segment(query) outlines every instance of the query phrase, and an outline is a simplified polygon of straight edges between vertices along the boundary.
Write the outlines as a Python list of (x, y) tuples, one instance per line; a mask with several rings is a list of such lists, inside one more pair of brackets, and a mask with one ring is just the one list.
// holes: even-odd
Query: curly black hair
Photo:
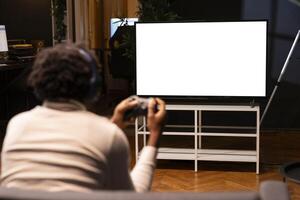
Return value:
[(79, 51), (79, 47), (74, 44), (70, 43), (63, 44), (59, 44), (51, 48), (47, 48), (41, 51), (37, 56), (33, 65), (32, 70), (28, 78), (28, 85), (32, 87), (37, 97), (38, 98), (43, 101), (46, 100), (55, 101), (72, 99), (84, 102), (86, 98), (89, 94), (90, 84), (90, 80), (92, 75), (92, 71), (87, 60), (86, 61)]

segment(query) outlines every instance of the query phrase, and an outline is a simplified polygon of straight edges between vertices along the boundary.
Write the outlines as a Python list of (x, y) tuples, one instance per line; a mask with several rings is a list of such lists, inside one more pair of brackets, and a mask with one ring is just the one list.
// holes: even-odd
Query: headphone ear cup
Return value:
[(89, 90), (87, 95), (86, 98), (87, 101), (96, 101), (101, 92), (102, 84), (102, 76), (100, 73), (97, 61), (96, 61), (90, 53), (83, 49), (79, 49), (80, 54), (81, 54), (88, 63), (91, 71), (91, 77), (89, 83)]
[(93, 101), (97, 100), (97, 99), (101, 93), (102, 91), (101, 92), (102, 82), (102, 78), (99, 73), (98, 71), (94, 74), (96, 75), (91, 75), (95, 77), (91, 79), (90, 82), (89, 92), (86, 99), (89, 101)]

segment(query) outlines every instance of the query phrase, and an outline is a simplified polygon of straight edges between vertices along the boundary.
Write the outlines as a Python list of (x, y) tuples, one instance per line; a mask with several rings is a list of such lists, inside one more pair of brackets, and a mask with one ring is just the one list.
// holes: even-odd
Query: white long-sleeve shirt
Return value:
[(151, 187), (152, 179), (156, 161), (157, 149), (153, 147), (149, 146), (144, 147), (139, 160), (131, 172), (129, 168), (130, 160), (129, 145), (126, 136), (115, 124), (111, 123), (108, 119), (89, 112), (84, 109), (78, 109), (70, 111), (63, 111), (52, 109), (42, 106), (38, 106), (31, 110), (17, 115), (10, 120), (7, 130), (3, 146), (1, 160), (1, 182), (2, 186), (29, 189), (39, 189), (51, 191), (56, 191), (69, 190), (73, 191), (108, 190), (134, 190), (138, 192), (148, 191)]

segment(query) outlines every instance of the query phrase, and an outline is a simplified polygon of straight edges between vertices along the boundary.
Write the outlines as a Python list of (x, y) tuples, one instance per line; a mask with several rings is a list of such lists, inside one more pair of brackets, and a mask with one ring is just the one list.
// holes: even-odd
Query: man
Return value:
[(52, 191), (60, 191), (64, 190), (79, 191), (104, 190), (134, 190), (138, 192), (144, 192), (150, 189), (155, 166), (158, 144), (166, 112), (164, 103), (161, 99), (153, 98), (149, 101), (147, 120), (150, 133), (148, 144), (142, 151), (140, 158), (130, 173), (129, 164), (130, 151), (128, 142), (122, 130), (127, 125), (124, 121), (124, 113), (138, 105), (136, 100), (125, 99), (117, 106), (111, 119), (96, 115), (86, 110), (85, 103), (96, 96), (99, 86), (99, 78), (97, 72), (97, 63), (89, 52), (72, 44), (61, 44), (44, 50), (37, 55), (28, 81), (43, 104), (23, 113), (17, 115), (11, 119), (8, 125), (2, 151), (1, 174), (2, 186), (29, 189), (38, 189)]

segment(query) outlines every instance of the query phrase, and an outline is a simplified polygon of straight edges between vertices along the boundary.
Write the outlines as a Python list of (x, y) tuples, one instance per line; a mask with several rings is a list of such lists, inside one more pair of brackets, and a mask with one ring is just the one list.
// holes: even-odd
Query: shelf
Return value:
[[(186, 136), (195, 136), (195, 133), (198, 136), (211, 136), (228, 137), (255, 137), (258, 136), (254, 133), (255, 134), (239, 133), (207, 133), (203, 132), (199, 133), (191, 132), (163, 132), (163, 135)], [(148, 135), (150, 134), (149, 131), (143, 132), (143, 131), (136, 133), (139, 135)]]
[(164, 159), (181, 160), (195, 160), (195, 149), (191, 149), (177, 148), (159, 148), (158, 153), (157, 159)]
[(242, 105), (176, 105), (168, 104), (170, 105), (166, 105), (166, 109), (169, 110), (185, 110), (185, 111), (189, 110), (193, 110), (210, 111), (239, 111), (244, 112), (251, 111), (255, 112), (255, 111), (259, 110), (259, 108), (258, 106)]
[[(178, 160), (194, 160), (194, 169), (196, 173), (198, 169), (198, 161), (218, 161), (241, 162), (252, 162), (256, 163), (256, 174), (259, 174), (259, 147), (260, 131), (259, 127), (260, 109), (258, 105), (253, 106), (247, 105), (179, 105), (171, 104), (166, 106), (166, 110), (185, 111), (193, 111), (194, 113), (193, 125), (186, 125), (174, 124), (165, 126), (168, 128), (177, 128), (175, 129), (169, 129), (169, 131), (163, 132), (163, 135), (184, 136), (194, 136), (194, 148), (159, 148), (158, 152), (157, 159)], [(202, 115), (203, 111), (221, 111), (236, 112), (234, 111), (243, 112), (255, 112), (255, 126), (223, 126), (203, 125), (203, 118), (206, 115)], [(202, 149), (202, 143), (206, 141), (201, 139), (203, 137), (236, 137), (256, 139), (256, 145), (255, 150), (246, 150)], [(136, 140), (135, 139), (136, 147), (136, 157), (139, 157), (139, 142), (138, 137), (143, 135), (143, 144), (146, 145), (146, 135), (149, 135), (149, 131), (146, 128), (146, 121), (145, 119), (141, 121), (136, 120), (135, 128)]]
[(208, 133), (202, 132), (196, 135), (201, 136), (214, 136), (229, 137), (254, 137), (258, 136), (256, 134), (240, 133)]
[[(257, 158), (256, 153), (256, 151), (241, 150), (235, 150), (203, 149), (198, 149), (197, 152), (197, 160), (200, 161), (222, 161), (243, 162), (256, 162)], [(195, 149), (173, 148), (159, 148), (157, 159), (184, 160), (195, 160)]]
[[(207, 129), (236, 129), (251, 130), (255, 130), (256, 128), (257, 127), (249, 126), (219, 126), (203, 125), (199, 126), (198, 124), (198, 128)], [(194, 125), (167, 125), (164, 127), (169, 128), (194, 128)]]
[[(163, 135), (172, 135), (177, 136), (175, 135), (180, 136), (195, 136), (195, 132), (163, 132), (162, 136)], [(145, 132), (138, 132), (139, 135), (147, 135), (151, 134), (147, 131)]]

